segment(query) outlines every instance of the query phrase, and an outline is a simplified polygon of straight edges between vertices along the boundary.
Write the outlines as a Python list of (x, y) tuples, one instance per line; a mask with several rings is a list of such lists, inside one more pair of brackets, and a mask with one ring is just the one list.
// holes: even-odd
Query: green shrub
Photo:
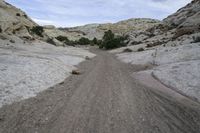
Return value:
[(26, 14), (22, 15), (26, 18), (28, 18), (28, 16)]
[(83, 37), (78, 40), (78, 44), (83, 45), (87, 45), (91, 44), (91, 41), (87, 38)]
[(111, 30), (108, 31), (104, 33), (106, 34), (104, 34), (102, 42), (100, 46), (98, 47), (100, 48), (104, 48), (108, 50), (109, 49), (119, 48), (120, 47), (125, 46), (127, 45), (123, 42), (127, 39), (127, 36), (116, 36), (115, 38), (114, 32), (113, 34)]
[(63, 42), (65, 43), (65, 45), (71, 46), (75, 46), (77, 43), (77, 41), (72, 41), (71, 40)]
[(41, 37), (43, 37), (43, 35), (42, 35), (44, 31), (43, 27), (41, 26), (36, 26), (32, 28), (31, 31), (32, 33), (37, 35)]
[(109, 30), (105, 32), (103, 37), (103, 41), (108, 41), (113, 40), (115, 36), (114, 33), (113, 34), (111, 30)]
[(139, 41), (134, 41), (130, 43), (133, 45), (137, 45), (143, 42)]
[(56, 39), (62, 42), (66, 42), (67, 41), (68, 43), (69, 39), (65, 36), (61, 36), (61, 35), (57, 37), (56, 38)]
[(20, 13), (16, 13), (16, 16), (21, 16), (21, 14)]
[(98, 40), (97, 43), (98, 47), (99, 46), (102, 44), (102, 40)]
[(137, 51), (139, 52), (144, 51), (144, 48), (139, 48)]
[(94, 43), (92, 44), (98, 44), (98, 41), (96, 37), (95, 37), (92, 42)]
[(200, 36), (193, 36), (193, 43), (195, 43), (200, 42)]
[(122, 51), (124, 52), (133, 52), (133, 50), (129, 48), (127, 48)]
[(99, 47), (99, 49), (103, 49), (104, 48), (103, 44), (100, 44)]
[(52, 40), (54, 39), (48, 38), (46, 42), (51, 44), (56, 45), (56, 43)]

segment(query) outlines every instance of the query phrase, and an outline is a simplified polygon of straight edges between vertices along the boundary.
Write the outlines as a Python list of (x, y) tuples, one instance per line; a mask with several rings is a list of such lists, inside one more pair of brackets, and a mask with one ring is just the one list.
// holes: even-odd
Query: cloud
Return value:
[(114, 22), (125, 19), (132, 18), (139, 18), (137, 17), (147, 18), (162, 19), (166, 17), (191, 1), (192, 0), (133, 0), (77, 0), (55, 0), (57, 1), (49, 0), (6, 0), (9, 2), (24, 10), (30, 16), (37, 22), (42, 25), (49, 24), (53, 24), (57, 26), (71, 26), (82, 25), (90, 23), (95, 23)]
[(54, 22), (50, 20), (46, 20), (34, 18), (32, 18), (35, 22), (40, 24), (43, 25), (51, 25), (55, 23), (56, 22)]

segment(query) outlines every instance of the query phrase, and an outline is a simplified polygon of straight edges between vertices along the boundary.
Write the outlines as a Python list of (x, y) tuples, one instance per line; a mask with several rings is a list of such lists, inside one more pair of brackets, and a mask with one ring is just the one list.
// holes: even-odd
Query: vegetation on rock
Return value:
[(57, 37), (56, 38), (56, 39), (62, 42), (68, 42), (70, 40), (65, 36), (61, 36), (61, 35)]
[(91, 41), (87, 38), (83, 37), (78, 40), (78, 44), (83, 45), (87, 45), (91, 44)]
[(92, 44), (98, 44), (98, 41), (96, 37), (95, 37), (92, 42), (94, 43)]
[(194, 40), (193, 43), (195, 43), (200, 42), (200, 36), (194, 36), (193, 39)]
[(133, 50), (129, 48), (127, 48), (122, 51), (124, 52), (133, 52)]
[(52, 40), (54, 39), (48, 38), (46, 42), (51, 44), (56, 45), (56, 43)]
[(99, 45), (99, 48), (103, 48), (109, 50), (107, 49), (112, 49), (122, 47), (127, 45), (123, 42), (127, 39), (127, 37), (121, 36), (115, 36), (114, 32), (113, 34), (111, 30), (107, 30), (109, 31), (106, 31), (103, 37), (102, 43)]
[(139, 47), (138, 52), (144, 51), (144, 48), (140, 48)]
[(20, 13), (16, 13), (16, 16), (21, 16)]
[(44, 30), (42, 26), (36, 26), (32, 28), (31, 31), (32, 33), (37, 35), (41, 37), (43, 37), (43, 34)]

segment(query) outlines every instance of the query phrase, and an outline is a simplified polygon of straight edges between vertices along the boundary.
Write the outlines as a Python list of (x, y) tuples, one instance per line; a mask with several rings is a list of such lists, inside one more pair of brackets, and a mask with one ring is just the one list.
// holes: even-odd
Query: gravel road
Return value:
[(200, 104), (193, 101), (187, 98), (180, 100), (163, 92), (145, 86), (137, 82), (131, 75), (133, 71), (139, 70), (139, 67), (135, 67), (127, 64), (122, 63), (112, 55), (104, 51), (93, 50), (97, 55), (97, 57), (86, 61), (77, 66), (82, 73), (81, 75), (72, 75), (63, 82), (41, 93), (36, 97), (6, 106), (0, 109), (0, 133), (200, 133)]

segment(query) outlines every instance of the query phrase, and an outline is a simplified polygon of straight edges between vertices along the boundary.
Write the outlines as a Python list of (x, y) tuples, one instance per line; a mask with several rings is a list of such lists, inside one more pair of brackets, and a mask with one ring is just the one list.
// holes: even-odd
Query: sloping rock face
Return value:
[(27, 31), (32, 27), (38, 25), (30, 19), (24, 12), (9, 4), (2, 0), (0, 2), (0, 31), (1, 33), (14, 34), (18, 36), (23, 37), (30, 36), (29, 32)]
[[(87, 49), (70, 47), (57, 47), (50, 44), (42, 41), (43, 40), (52, 39), (51, 41), (56, 45), (62, 46), (62, 43), (58, 41), (44, 33), (42, 33), (42, 36), (38, 36), (32, 32), (32, 35), (29, 34), (29, 30), (38, 25), (31, 20), (25, 13), (11, 5), (1, 0), (0, 1), (0, 108), (4, 105), (8, 104), (28, 98), (36, 96), (40, 92), (63, 81), (67, 77), (69, 76), (72, 70), (76, 69), (76, 65), (85, 60), (86, 57), (91, 58), (95, 56), (94, 54), (90, 53)], [(57, 29), (53, 26), (46, 26), (45, 29)]]
[(154, 19), (142, 18), (137, 18), (135, 19), (131, 19), (123, 21), (117, 22), (119, 23), (109, 24), (101, 25), (99, 28), (101, 29), (112, 30), (115, 34), (122, 35), (126, 33), (131, 31), (135, 31), (144, 30), (149, 28), (155, 25), (156, 24), (160, 23), (160, 21)]
[[(134, 65), (138, 65), (150, 67), (151, 69), (141, 72), (137, 72), (137, 74), (151, 74), (155, 78), (167, 86), (184, 95), (188, 96), (197, 101), (200, 101), (200, 77), (199, 79), (200, 71), (200, 58), (199, 54), (200, 46), (200, 0), (194, 0), (187, 5), (165, 19), (164, 19), (162, 23), (156, 25), (146, 30), (132, 31), (128, 33), (130, 41), (130, 46), (117, 49), (110, 51), (116, 53), (121, 53), (117, 55), (119, 59), (126, 63), (130, 63)], [(126, 48), (134, 52), (125, 53)], [(142, 48), (144, 50), (141, 52), (138, 50)]]
[(64, 28), (60, 30), (62, 30), (68, 34), (69, 38), (75, 37), (76, 38), (86, 37), (87, 38), (92, 39), (96, 37), (98, 39), (102, 39), (104, 32), (110, 30), (117, 35), (124, 35), (124, 34), (134, 30), (135, 31), (147, 29), (159, 23), (160, 23), (160, 21), (152, 19), (144, 18), (139, 18), (137, 19), (132, 19), (121, 21), (116, 23), (98, 24), (91, 24), (83, 26), (76, 27), (70, 28)]
[(130, 41), (129, 45), (135, 45), (143, 43), (144, 45), (148, 47), (152, 47), (161, 45), (176, 46), (182, 44), (189, 43), (193, 42), (194, 39), (200, 31), (200, 1), (198, 0), (193, 0), (193, 1), (184, 7), (180, 9), (175, 13), (171, 15), (165, 19), (161, 23), (154, 25), (151, 27), (147, 29), (132, 31), (128, 33)]
[(177, 27), (182, 27), (195, 26), (199, 26), (200, 22), (200, 1), (198, 0), (193, 0), (193, 1), (184, 7), (180, 9), (175, 13), (171, 15), (165, 19), (164, 18), (164, 23), (166, 23), (172, 26)]

